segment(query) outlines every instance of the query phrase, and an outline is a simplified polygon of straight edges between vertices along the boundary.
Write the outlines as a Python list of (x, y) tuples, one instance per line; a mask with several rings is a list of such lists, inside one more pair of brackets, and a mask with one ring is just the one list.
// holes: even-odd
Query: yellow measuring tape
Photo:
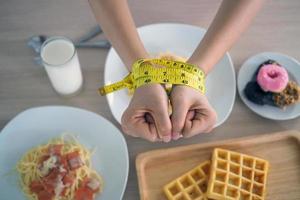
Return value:
[(179, 61), (175, 61), (162, 59), (140, 59), (135, 62), (132, 67), (132, 72), (128, 75), (122, 80), (118, 82), (99, 88), (99, 94), (104, 95), (125, 88), (127, 88), (132, 91), (141, 86), (147, 84), (153, 83), (186, 85), (191, 87), (205, 94), (205, 76), (204, 72), (194, 65)]

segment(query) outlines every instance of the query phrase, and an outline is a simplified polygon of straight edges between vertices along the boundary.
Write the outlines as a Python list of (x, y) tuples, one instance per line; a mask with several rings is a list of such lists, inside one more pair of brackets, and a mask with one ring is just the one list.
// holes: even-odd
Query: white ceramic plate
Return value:
[[(180, 56), (188, 58), (192, 53), (205, 34), (205, 29), (190, 25), (180, 24), (153, 24), (138, 28), (139, 35), (148, 52), (152, 55), (157, 55), (164, 52), (170, 52)], [(232, 110), (235, 98), (236, 91), (235, 74), (233, 64), (230, 56), (227, 52), (226, 54), (215, 67), (213, 71), (209, 75), (206, 80), (207, 90), (207, 96), (210, 102), (218, 114), (218, 119), (215, 126), (221, 125), (228, 117)], [(105, 85), (110, 84), (120, 80), (126, 76), (128, 72), (115, 50), (111, 48), (106, 59), (105, 70)], [(120, 124), (122, 114), (128, 106), (131, 98), (128, 94), (127, 90), (121, 90), (107, 95), (108, 102), (113, 115)]]
[(243, 91), (246, 85), (250, 80), (260, 64), (269, 59), (275, 60), (276, 61), (287, 69), (288, 72), (291, 79), (295, 81), (299, 84), (300, 82), (300, 63), (295, 59), (291, 57), (279, 53), (267, 52), (263, 52), (265, 53), (258, 54), (248, 59), (241, 67), (238, 74), (238, 91), (241, 98), (244, 103), (253, 111), (257, 114), (261, 116), (269, 119), (278, 120), (286, 120), (295, 118), (300, 116), (300, 104), (289, 106), (284, 110), (273, 106), (265, 105), (261, 106), (253, 103), (247, 99)]
[(104, 180), (103, 194), (97, 196), (96, 200), (121, 200), (126, 186), (129, 166), (127, 146), (122, 134), (112, 124), (102, 117), (94, 113), (81, 109), (69, 107), (42, 107), (30, 109), (23, 112), (18, 115), (6, 125), (0, 134), (0, 199), (7, 200), (26, 200), (22, 192), (18, 180), (19, 176), (17, 172), (11, 173), (15, 167), (18, 161), (26, 151), (33, 147), (47, 142), (51, 138), (59, 136), (61, 133), (66, 131), (77, 135), (79, 142), (88, 148), (96, 148), (96, 152), (92, 157), (92, 165), (102, 176)]

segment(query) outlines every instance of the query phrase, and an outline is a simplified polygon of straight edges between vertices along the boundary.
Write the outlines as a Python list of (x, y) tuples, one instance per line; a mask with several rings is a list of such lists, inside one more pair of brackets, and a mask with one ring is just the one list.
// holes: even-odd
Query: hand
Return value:
[(209, 103), (205, 95), (194, 89), (190, 87), (177, 85), (172, 90), (170, 100), (173, 108), (171, 117), (172, 129), (172, 139), (176, 140), (183, 136), (187, 138), (191, 137), (200, 133), (205, 133), (210, 132), (213, 128), (216, 121), (217, 117), (216, 113)]
[(125, 111), (122, 117), (122, 127), (123, 131), (129, 135), (136, 137), (140, 137), (148, 140), (153, 142), (162, 140), (165, 142), (169, 142), (171, 139), (171, 123), (170, 118), (168, 112), (168, 97), (165, 90), (162, 85), (158, 84), (148, 84), (137, 88), (128, 107)]

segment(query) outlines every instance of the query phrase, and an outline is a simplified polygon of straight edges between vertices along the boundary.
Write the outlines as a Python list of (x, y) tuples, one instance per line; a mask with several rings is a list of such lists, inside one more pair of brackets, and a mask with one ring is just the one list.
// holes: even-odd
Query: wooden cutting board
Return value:
[(260, 157), (270, 162), (270, 167), (267, 185), (267, 194), (266, 199), (273, 200), (300, 200), (300, 132), (296, 131), (287, 131), (285, 132), (272, 133), (259, 136), (253, 136), (249, 137), (209, 143), (191, 145), (165, 149), (151, 151), (139, 154), (136, 160), (136, 166), (139, 185), (140, 196), (141, 200), (167, 200), (162, 191), (163, 186), (187, 171), (188, 171), (203, 161), (210, 159), (213, 148), (220, 147)]

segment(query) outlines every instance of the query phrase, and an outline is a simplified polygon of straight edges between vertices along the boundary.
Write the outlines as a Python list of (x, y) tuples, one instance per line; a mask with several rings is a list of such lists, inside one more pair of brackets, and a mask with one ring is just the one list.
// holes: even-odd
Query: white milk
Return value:
[(83, 81), (82, 74), (79, 61), (77, 55), (77, 53), (73, 44), (69, 39), (61, 37), (54, 37), (47, 40), (43, 45), (41, 51), (41, 57), (46, 70), (53, 87), (56, 91), (62, 95), (71, 95), (77, 93), (81, 89)]

